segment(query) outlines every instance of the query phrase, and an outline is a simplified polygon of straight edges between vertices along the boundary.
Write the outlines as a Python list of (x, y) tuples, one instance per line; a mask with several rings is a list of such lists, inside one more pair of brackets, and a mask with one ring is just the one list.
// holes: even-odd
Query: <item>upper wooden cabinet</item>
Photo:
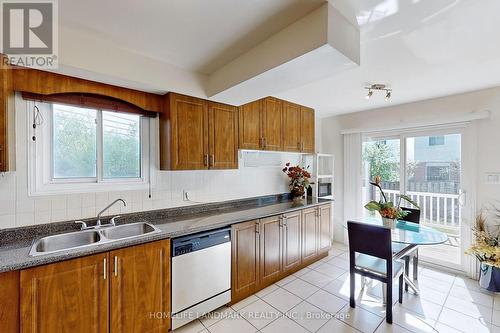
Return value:
[(306, 153), (315, 153), (315, 119), (314, 110), (310, 108), (305, 107), (301, 106), (301, 119), (300, 123), (301, 125), (301, 152)]
[(95, 333), (109, 332), (109, 291), (108, 254), (104, 253), (32, 268), (21, 271), (20, 283), (21, 333), (50, 333), (54, 332)]
[(170, 321), (167, 317), (161, 318), (151, 315), (157, 313), (168, 314), (170, 310), (170, 240), (164, 240), (98, 254), (22, 270), (20, 274), (20, 329), (21, 333), (67, 332), (78, 333), (107, 332), (148, 333), (167, 332), (170, 326)]
[[(9, 133), (9, 107), (11, 107), (13, 91), (12, 80), (12, 70), (6, 65), (0, 65), (0, 172), (12, 170), (9, 159), (9, 139), (13, 133)], [(3, 56), (0, 55), (0, 60), (3, 64)]]
[(236, 107), (228, 105), (212, 102), (208, 102), (209, 122), (209, 167), (215, 169), (234, 169), (238, 168), (238, 111)]
[(283, 134), (284, 150), (294, 152), (300, 152), (302, 147), (302, 139), (301, 134), (302, 126), (301, 122), (302, 118), (302, 107), (296, 104), (288, 102), (283, 102), (283, 121), (284, 129)]
[(300, 105), (285, 101), (272, 97), (268, 97), (243, 105), (239, 107), (239, 148), (243, 149), (298, 152), (310, 153), (314, 153), (314, 110)]
[(164, 112), (160, 114), (160, 170), (167, 170), (225, 169), (237, 168), (238, 126), (237, 119), (238, 109), (232, 106), (216, 103), (193, 97), (173, 93), (169, 93), (166, 97)]
[(171, 321), (167, 318), (150, 317), (154, 313), (168, 313), (170, 306), (170, 264), (170, 242), (166, 240), (126, 248), (110, 252), (110, 274), (111, 288), (110, 292), (111, 316), (110, 328), (112, 333), (152, 333), (167, 332)]

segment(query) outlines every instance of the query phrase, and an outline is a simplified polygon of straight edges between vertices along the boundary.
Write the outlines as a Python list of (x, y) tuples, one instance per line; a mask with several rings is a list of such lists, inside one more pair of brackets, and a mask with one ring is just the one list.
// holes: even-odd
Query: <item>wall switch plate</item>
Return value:
[(488, 184), (500, 184), (500, 172), (489, 172), (485, 174), (485, 182)]

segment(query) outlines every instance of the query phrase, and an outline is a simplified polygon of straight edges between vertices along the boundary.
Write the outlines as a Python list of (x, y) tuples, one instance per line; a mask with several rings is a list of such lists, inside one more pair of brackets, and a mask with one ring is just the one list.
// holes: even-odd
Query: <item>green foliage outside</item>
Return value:
[[(64, 112), (54, 112), (54, 143), (53, 147), (54, 161), (54, 174), (55, 178), (96, 177), (96, 137), (95, 112), (85, 114)], [(113, 127), (114, 123), (110, 119), (108, 127), (105, 122), (103, 137), (103, 178), (109, 178), (140, 177), (140, 145), (138, 124), (132, 122), (130, 126)]]
[(369, 168), (369, 176), (371, 181), (376, 176), (380, 176), (383, 182), (399, 182), (399, 166), (400, 162), (399, 149), (394, 149), (394, 146), (387, 145), (386, 141), (373, 141), (371, 142), (365, 142), (363, 146), (363, 160)]

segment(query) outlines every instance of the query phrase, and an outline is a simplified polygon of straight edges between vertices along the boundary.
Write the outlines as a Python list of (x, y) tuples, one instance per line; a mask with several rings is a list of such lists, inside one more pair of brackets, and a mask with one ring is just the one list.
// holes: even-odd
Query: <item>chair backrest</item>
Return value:
[(405, 221), (419, 224), (420, 220), (420, 215), (421, 211), (420, 209), (416, 209), (404, 207), (401, 207), (402, 210), (410, 212), (410, 213), (401, 220)]
[(349, 221), (347, 222), (348, 228), (349, 251), (366, 254), (372, 256), (391, 261), (392, 256), (391, 233), (391, 229), (379, 226), (371, 225), (363, 223)]

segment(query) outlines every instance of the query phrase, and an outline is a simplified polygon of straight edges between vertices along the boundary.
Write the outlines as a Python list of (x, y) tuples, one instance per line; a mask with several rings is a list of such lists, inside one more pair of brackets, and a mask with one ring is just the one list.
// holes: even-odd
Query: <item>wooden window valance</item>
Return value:
[(133, 113), (155, 118), (157, 113), (145, 110), (133, 104), (113, 97), (86, 93), (61, 93), (45, 95), (27, 92), (21, 92), (23, 99), (44, 102), (66, 104), (81, 107), (100, 109), (109, 111)]

